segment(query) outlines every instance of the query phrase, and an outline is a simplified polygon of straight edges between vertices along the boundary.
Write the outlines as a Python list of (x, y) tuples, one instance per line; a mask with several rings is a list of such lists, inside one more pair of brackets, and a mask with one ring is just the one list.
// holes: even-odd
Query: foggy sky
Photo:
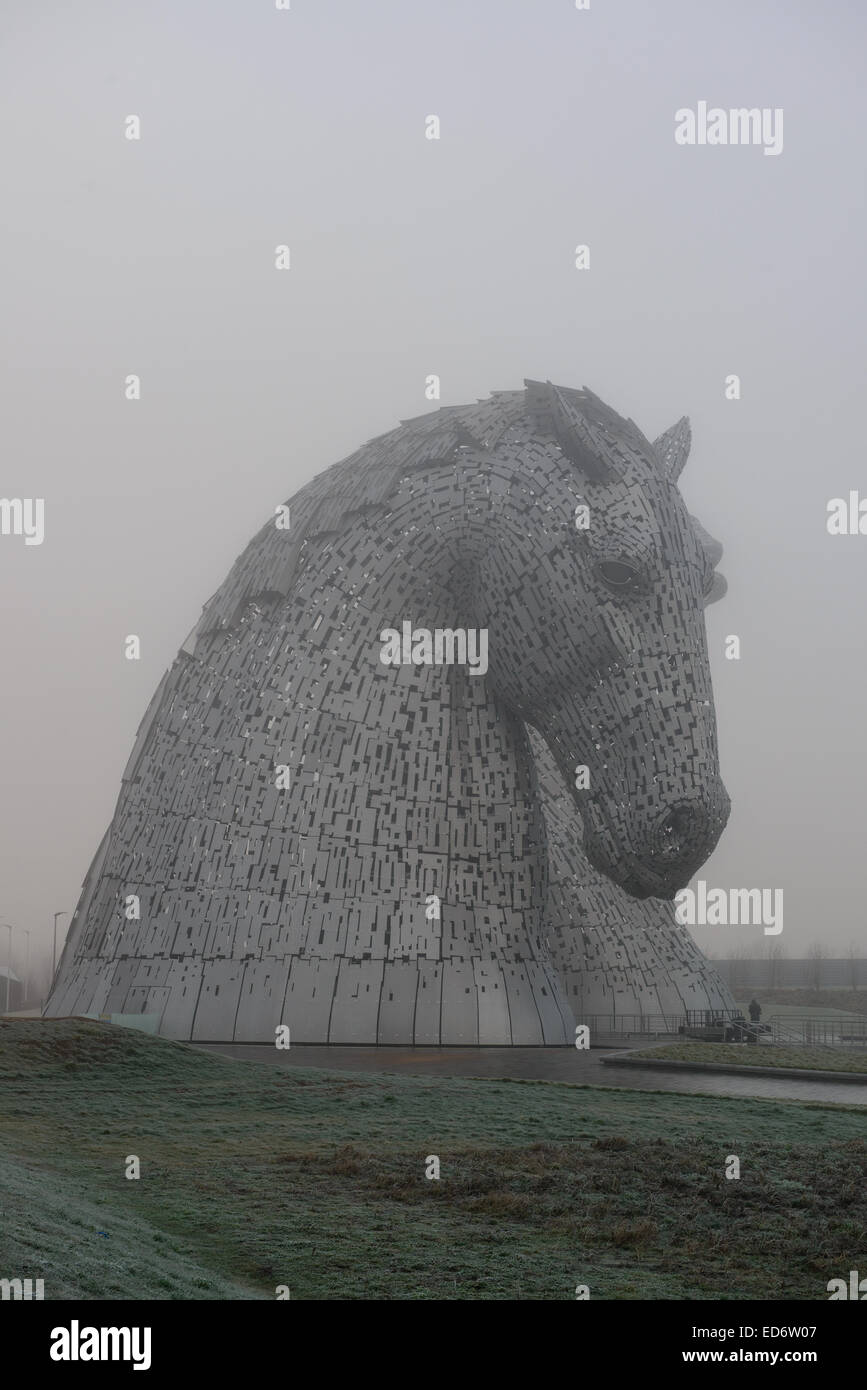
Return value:
[[(720, 845), (699, 875), (710, 885), (784, 889), (783, 950), (796, 956), (821, 939), (832, 955), (867, 946), (862, 898), (865, 769), (863, 600), (867, 537), (827, 535), (826, 502), (867, 484), (861, 423), (865, 324), (864, 9), (861, 4), (596, 0), (582, 13), (567, 0), (293, 0), (289, 13), (264, 0), (81, 1), (72, 7), (5, 0), (0, 25), (0, 97), (4, 182), (0, 219), (4, 497), (45, 497), (45, 543), (0, 536), (3, 663), (0, 780), (0, 919), (50, 941), (52, 912), (75, 907), (82, 879), (111, 816), (137, 726), (159, 679), (234, 559), (280, 500), (365, 441), (426, 410), (425, 376), (440, 374), (443, 406), (522, 386), (525, 377), (590, 388), (652, 437), (689, 413), (694, 451), (680, 484), (688, 506), (723, 544), (729, 594), (707, 612), (722, 771), (734, 808)], [(784, 108), (784, 151), (772, 159), (755, 147), (678, 147), (673, 113), (698, 104)], [(696, 927), (695, 938), (715, 956), (768, 943), (760, 927)], [(126, 374), (141, 374), (142, 401), (124, 400)], [(291, 246), (292, 270), (274, 270), (274, 247)], [(124, 660), (124, 637), (141, 636), (142, 660)], [(742, 400), (724, 399), (726, 374), (741, 376)], [(574, 269), (575, 244), (590, 244), (590, 271)], [(128, 114), (142, 118), (140, 142), (123, 138)], [(741, 637), (741, 660), (723, 658), (727, 635)], [(424, 139), (427, 115), (440, 116), (441, 140)]]

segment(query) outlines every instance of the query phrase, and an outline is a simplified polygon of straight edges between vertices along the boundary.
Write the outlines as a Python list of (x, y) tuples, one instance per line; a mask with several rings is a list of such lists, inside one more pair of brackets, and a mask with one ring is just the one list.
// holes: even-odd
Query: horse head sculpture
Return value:
[[(587, 1005), (579, 940), (589, 891), (646, 935), (640, 949), (601, 934), (592, 950), (593, 1007), (630, 996), (639, 1011), (673, 998), (695, 1005), (717, 990), (685, 932), (672, 937), (671, 910), (633, 900), (672, 897), (710, 853), (725, 823), (729, 804), (720, 779), (702, 608), (723, 586), (713, 571), (720, 549), (688, 515), (675, 485), (690, 442), (684, 420), (654, 444), (590, 393), (527, 381), (525, 389), (405, 422), (303, 487), (253, 539), (209, 604), (151, 701), (125, 772), (115, 816), (87, 876), (47, 1012), (156, 1013), (162, 1034), (205, 1040), (267, 1041), (284, 1024), (297, 1042), (533, 1044), (570, 1041)], [(648, 944), (658, 922), (662, 947)]]

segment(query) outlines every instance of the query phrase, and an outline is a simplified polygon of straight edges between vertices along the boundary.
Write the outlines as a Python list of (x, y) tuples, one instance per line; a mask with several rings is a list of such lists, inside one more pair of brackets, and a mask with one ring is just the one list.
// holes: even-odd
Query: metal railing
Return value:
[(771, 1026), (773, 1043), (783, 1045), (826, 1047), (867, 1047), (867, 1016), (854, 1015), (849, 1018), (834, 1016), (790, 1016), (772, 1015), (769, 1021)]
[(791, 1016), (773, 1015), (758, 1023), (752, 1023), (740, 1010), (702, 1009), (670, 1014), (629, 1014), (585, 1015), (579, 1020), (590, 1027), (591, 1044), (606, 1038), (615, 1040), (667, 1038), (683, 1037), (697, 1039), (712, 1033), (720, 1033), (723, 1040), (747, 1041), (749, 1037), (756, 1042), (786, 1046), (808, 1046), (820, 1048), (867, 1047), (867, 1016)]
[(585, 1015), (578, 1021), (589, 1026), (590, 1030), (591, 1043), (603, 1036), (614, 1037), (619, 1040), (631, 1037), (648, 1038), (676, 1036), (683, 1021), (683, 1014), (618, 1014), (600, 1015)]

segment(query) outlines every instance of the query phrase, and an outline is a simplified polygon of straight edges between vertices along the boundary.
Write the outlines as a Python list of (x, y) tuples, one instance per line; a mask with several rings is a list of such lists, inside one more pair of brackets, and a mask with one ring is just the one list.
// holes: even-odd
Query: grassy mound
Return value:
[(867, 1074), (867, 1051), (861, 1049), (849, 1052), (839, 1049), (809, 1047), (760, 1045), (756, 1046), (694, 1042), (666, 1044), (630, 1052), (631, 1057), (689, 1062), (705, 1062), (723, 1065), (768, 1067)]
[[(233, 1061), (103, 1023), (25, 1020), (0, 1025), (0, 1277), (45, 1278), (45, 1298), (274, 1298), (276, 1285), (288, 1285), (295, 1299), (572, 1299), (576, 1283), (589, 1284), (592, 1298), (827, 1299), (827, 1280), (866, 1265), (865, 1111), (854, 1107), (617, 1090), (552, 1083), (330, 1072)], [(439, 1182), (423, 1176), (428, 1155), (441, 1159)], [(128, 1155), (141, 1159), (141, 1180), (124, 1177)], [(741, 1179), (725, 1179), (726, 1159), (739, 1155)]]

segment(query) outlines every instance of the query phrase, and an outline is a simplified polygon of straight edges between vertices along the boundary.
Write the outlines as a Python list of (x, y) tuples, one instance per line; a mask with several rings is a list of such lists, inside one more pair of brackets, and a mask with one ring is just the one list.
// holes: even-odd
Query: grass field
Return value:
[[(593, 1299), (827, 1299), (826, 1282), (867, 1264), (867, 1111), (854, 1107), (618, 1090), (550, 1083), (331, 1073), (232, 1061), (107, 1024), (29, 1020), (0, 1025), (0, 1277), (44, 1278), (46, 1298), (274, 1298), (276, 1285), (288, 1285), (293, 1299), (571, 1299), (578, 1283), (588, 1284)], [(436, 1153), (442, 1162), (439, 1182), (424, 1179), (425, 1158)], [(133, 1153), (141, 1159), (141, 1180), (125, 1179), (125, 1159)], [(742, 1177), (725, 1180), (729, 1154), (739, 1155)]]
[(867, 1049), (852, 1049), (762, 1045), (757, 1046), (694, 1042), (659, 1045), (630, 1052), (631, 1057), (742, 1066), (760, 1066), (867, 1074)]

